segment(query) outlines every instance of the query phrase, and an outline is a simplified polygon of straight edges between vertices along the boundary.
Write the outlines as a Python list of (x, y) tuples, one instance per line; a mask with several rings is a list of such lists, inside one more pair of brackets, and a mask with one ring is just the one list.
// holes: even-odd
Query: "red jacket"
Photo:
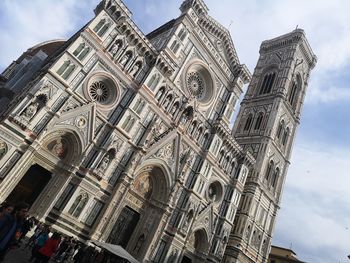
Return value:
[(49, 238), (43, 247), (39, 249), (39, 252), (43, 255), (47, 257), (51, 257), (55, 252), (57, 249), (59, 244), (59, 240), (54, 239), (50, 238)]

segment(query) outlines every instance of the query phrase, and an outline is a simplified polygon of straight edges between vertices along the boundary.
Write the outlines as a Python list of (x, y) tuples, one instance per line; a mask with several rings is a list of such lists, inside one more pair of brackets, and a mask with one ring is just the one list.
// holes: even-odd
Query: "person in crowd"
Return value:
[(44, 228), (44, 224), (40, 222), (37, 222), (36, 227), (33, 234), (29, 239), (25, 247), (33, 247), (35, 245), (35, 241), (37, 238), (42, 232)]
[(0, 219), (0, 262), (2, 261), (6, 253), (12, 244), (16, 244), (16, 232), (22, 227), (22, 223), (28, 212), (29, 205), (25, 203), (20, 203), (15, 206), (13, 211), (10, 206), (4, 207)]
[(26, 218), (23, 223), (20, 231), (20, 235), (18, 241), (20, 244), (22, 240), (33, 227), (34, 226), (34, 222), (35, 218), (33, 217), (29, 217), (31, 218)]
[(11, 214), (13, 212), (14, 208), (14, 206), (6, 202), (5, 202), (1, 204), (0, 207), (0, 217), (1, 219), (3, 215), (7, 214)]
[(38, 250), (38, 254), (34, 263), (45, 263), (49, 262), (50, 258), (53, 256), (57, 249), (59, 245), (60, 241), (60, 234), (56, 233), (53, 233), (52, 237), (48, 239), (42, 247)]
[(49, 235), (50, 231), (48, 226), (44, 226), (43, 230), (42, 231), (35, 240), (34, 242), (35, 244), (33, 248), (32, 249), (31, 259), (30, 257), (29, 261), (32, 261), (35, 257), (35, 259), (40, 258), (39, 251), (45, 244), (48, 239), (49, 239)]

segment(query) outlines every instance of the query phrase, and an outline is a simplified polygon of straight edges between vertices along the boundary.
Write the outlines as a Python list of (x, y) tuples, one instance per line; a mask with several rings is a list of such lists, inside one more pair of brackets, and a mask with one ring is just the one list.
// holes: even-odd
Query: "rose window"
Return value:
[(98, 82), (94, 82), (91, 84), (89, 92), (92, 99), (97, 102), (102, 103), (106, 102), (109, 96), (109, 91), (106, 85), (101, 81), (96, 81)]
[(195, 63), (190, 66), (187, 70), (183, 77), (184, 85), (187, 91), (189, 96), (191, 96), (195, 98), (199, 104), (199, 106), (207, 106), (213, 100), (214, 96), (214, 85), (212, 75), (208, 68), (204, 64), (200, 63)]
[(210, 184), (207, 190), (207, 195), (209, 200), (213, 202), (216, 202), (221, 200), (223, 193), (223, 189), (221, 184), (217, 181), (215, 181)]
[(200, 99), (202, 96), (204, 92), (205, 87), (205, 83), (201, 76), (197, 73), (199, 72), (192, 72), (188, 74), (187, 81), (187, 86), (191, 94), (198, 99)]
[(113, 107), (119, 98), (119, 89), (118, 85), (114, 80), (112, 76), (107, 73), (102, 72), (92, 76), (86, 84), (84, 89), (84, 93), (87, 98), (92, 101), (96, 102), (99, 108), (107, 110)]

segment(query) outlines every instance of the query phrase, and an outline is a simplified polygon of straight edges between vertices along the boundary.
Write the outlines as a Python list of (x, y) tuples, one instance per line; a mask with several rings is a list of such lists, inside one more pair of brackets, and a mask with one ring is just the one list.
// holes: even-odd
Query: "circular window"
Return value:
[(92, 76), (89, 80), (87, 84), (85, 89), (85, 93), (90, 100), (95, 102), (101, 107), (108, 108), (113, 106), (118, 99), (119, 94), (119, 90), (117, 85), (115, 81), (105, 73), (99, 73)]
[(210, 73), (207, 68), (206, 68), (201, 64), (195, 64), (190, 66), (186, 73), (185, 80), (186, 87), (190, 95), (194, 97), (196, 100), (202, 104), (206, 104), (210, 103), (213, 97), (214, 92), (213, 91), (213, 81)]
[(213, 202), (215, 202), (220, 201), (223, 193), (223, 189), (221, 184), (217, 181), (212, 183), (211, 183), (208, 188), (207, 193), (208, 199)]
[(187, 86), (189, 90), (193, 96), (200, 100), (204, 93), (205, 87), (205, 83), (201, 76), (197, 73), (199, 72), (192, 72), (188, 74), (187, 81)]
[(108, 99), (109, 95), (109, 91), (106, 85), (101, 81), (96, 81), (91, 84), (89, 91), (90, 95), (93, 100), (103, 104)]

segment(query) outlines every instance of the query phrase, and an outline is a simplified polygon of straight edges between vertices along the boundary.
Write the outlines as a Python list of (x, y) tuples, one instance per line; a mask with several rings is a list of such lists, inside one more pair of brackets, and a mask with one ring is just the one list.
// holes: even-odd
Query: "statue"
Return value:
[(130, 54), (125, 54), (122, 58), (120, 62), (121, 65), (125, 67), (125, 66), (129, 60), (130, 58)]
[(98, 167), (98, 169), (100, 172), (104, 172), (107, 168), (110, 162), (110, 159), (107, 153), (103, 158)]
[(7, 150), (7, 145), (4, 141), (0, 140), (0, 159), (6, 154)]
[(112, 47), (111, 49), (111, 53), (114, 58), (115, 56), (119, 50), (120, 46), (120, 42), (116, 42)]
[(38, 109), (39, 105), (40, 104), (36, 101), (34, 102), (32, 102), (25, 110), (22, 114), (23, 114), (23, 116), (30, 120), (36, 113)]
[(139, 68), (139, 64), (135, 64), (133, 67), (133, 68), (130, 73), (131, 76), (135, 77), (139, 71), (140, 67)]

